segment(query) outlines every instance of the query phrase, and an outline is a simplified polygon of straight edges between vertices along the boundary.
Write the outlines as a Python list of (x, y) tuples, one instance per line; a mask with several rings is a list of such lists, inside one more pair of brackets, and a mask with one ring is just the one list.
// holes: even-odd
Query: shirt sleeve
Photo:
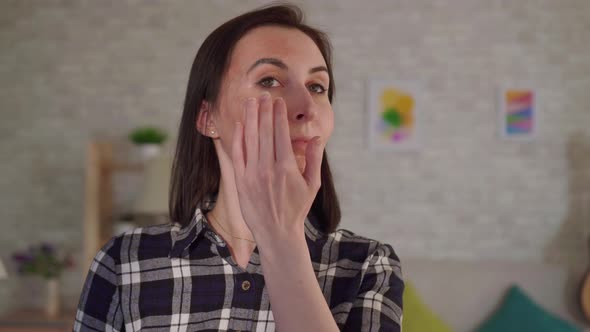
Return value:
[(400, 260), (390, 245), (380, 243), (374, 252), (364, 262), (361, 273), (363, 275), (360, 288), (354, 301), (345, 325), (341, 331), (401, 331), (402, 319), (402, 299), (404, 284), (402, 277)]
[(87, 274), (78, 305), (73, 330), (76, 331), (124, 331), (123, 317), (120, 302), (120, 296), (117, 278), (116, 266), (119, 265), (121, 238), (117, 236), (110, 239), (98, 252), (95, 256)]

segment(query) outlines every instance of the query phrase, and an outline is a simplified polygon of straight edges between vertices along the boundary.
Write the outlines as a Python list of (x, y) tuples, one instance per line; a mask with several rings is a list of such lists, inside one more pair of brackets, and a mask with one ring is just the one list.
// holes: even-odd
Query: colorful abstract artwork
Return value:
[(534, 91), (530, 89), (503, 89), (501, 93), (500, 109), (501, 127), (501, 136), (508, 138), (530, 138), (536, 133), (536, 121), (537, 117), (536, 96)]
[(369, 98), (368, 102), (369, 114), (369, 140), (371, 148), (382, 149), (412, 149), (416, 147), (417, 135), (417, 123), (416, 102), (413, 90), (404, 86), (404, 85), (382, 80), (373, 80), (369, 82)]

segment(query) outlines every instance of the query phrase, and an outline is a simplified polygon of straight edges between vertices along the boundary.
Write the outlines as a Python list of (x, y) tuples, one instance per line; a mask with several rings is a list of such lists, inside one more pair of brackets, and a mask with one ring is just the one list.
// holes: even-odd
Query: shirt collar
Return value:
[[(202, 205), (197, 207), (190, 223), (183, 226), (177, 222), (173, 222), (171, 230), (172, 244), (168, 258), (181, 258), (188, 247), (201, 238), (209, 231), (213, 234), (212, 238), (221, 245), (224, 241), (216, 236), (208, 224), (204, 214), (215, 206), (216, 195), (209, 195), (204, 201)], [(314, 242), (323, 236), (317, 217), (309, 212), (304, 224), (305, 235), (308, 241)]]

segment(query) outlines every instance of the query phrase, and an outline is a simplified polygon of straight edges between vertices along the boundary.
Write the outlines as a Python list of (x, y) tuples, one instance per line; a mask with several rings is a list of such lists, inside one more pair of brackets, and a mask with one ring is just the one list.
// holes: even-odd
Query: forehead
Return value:
[(326, 64), (319, 49), (312, 39), (298, 29), (275, 26), (262, 26), (254, 29), (250, 31), (239, 40), (233, 51), (229, 67), (229, 71), (234, 72), (247, 70), (257, 60), (261, 58), (277, 58), (284, 61), (290, 67), (301, 66), (306, 72), (309, 68)]

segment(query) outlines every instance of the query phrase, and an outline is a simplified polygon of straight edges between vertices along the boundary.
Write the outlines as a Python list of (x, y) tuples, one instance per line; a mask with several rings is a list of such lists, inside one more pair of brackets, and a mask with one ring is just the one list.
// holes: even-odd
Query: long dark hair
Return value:
[[(197, 52), (191, 69), (178, 136), (171, 176), (169, 198), (170, 219), (184, 226), (190, 222), (196, 208), (202, 205), (208, 196), (218, 192), (221, 173), (218, 159), (212, 139), (198, 132), (196, 125), (202, 102), (205, 100), (214, 105), (218, 98), (223, 74), (227, 68), (233, 49), (238, 41), (249, 31), (260, 26), (274, 25), (298, 29), (311, 38), (319, 49), (327, 65), (330, 81), (328, 96), (331, 104), (334, 93), (334, 83), (331, 60), (331, 46), (326, 34), (303, 23), (303, 11), (294, 5), (274, 5), (245, 13), (225, 23), (213, 31), (205, 40)], [(333, 232), (340, 222), (341, 212), (325, 150), (321, 166), (321, 186), (312, 205), (310, 213), (316, 218), (323, 232)]]

